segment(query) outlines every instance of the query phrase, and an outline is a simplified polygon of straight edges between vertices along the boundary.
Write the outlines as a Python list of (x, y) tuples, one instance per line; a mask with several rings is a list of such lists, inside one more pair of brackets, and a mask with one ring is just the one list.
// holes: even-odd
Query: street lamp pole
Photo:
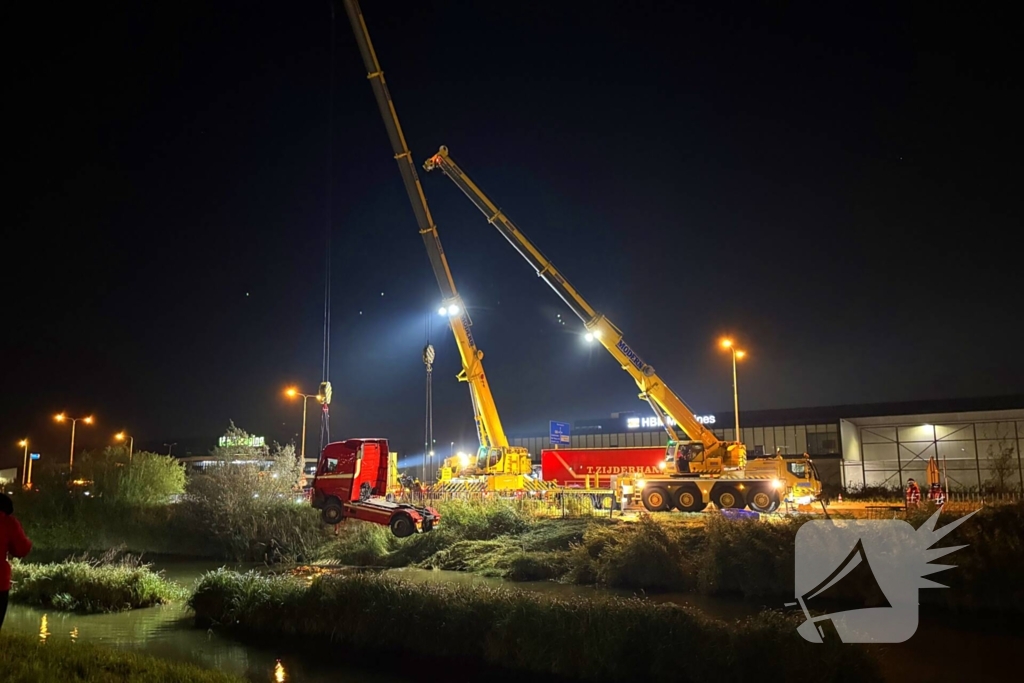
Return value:
[(24, 453), (22, 473), (22, 486), (26, 486), (29, 459), (28, 454), (28, 439), (26, 438), (19, 442), (19, 446), (24, 447)]
[(294, 388), (288, 388), (285, 393), (288, 397), (302, 397), (303, 403), (303, 412), (300, 451), (300, 458), (304, 468), (305, 462), (306, 429), (307, 421), (307, 416), (308, 400), (312, 398), (322, 402), (325, 398), (319, 394), (306, 394), (299, 392)]
[(63, 412), (55, 416), (56, 421), (61, 422), (70, 420), (72, 425), (71, 432), (71, 438), (69, 460), (69, 471), (73, 470), (74, 445), (76, 428), (77, 421), (81, 420), (86, 424), (92, 424), (93, 420), (93, 416), (89, 416), (82, 418), (69, 418)]
[(730, 339), (724, 339), (721, 343), (722, 347), (730, 350), (732, 358), (734, 404), (735, 426), (735, 440), (741, 442), (738, 399), (737, 360), (744, 357), (746, 351), (738, 350)]
[(115, 439), (119, 441), (124, 441), (127, 437), (129, 448), (129, 465), (132, 461), (133, 451), (133, 435), (126, 435), (124, 431), (121, 432), (115, 435)]

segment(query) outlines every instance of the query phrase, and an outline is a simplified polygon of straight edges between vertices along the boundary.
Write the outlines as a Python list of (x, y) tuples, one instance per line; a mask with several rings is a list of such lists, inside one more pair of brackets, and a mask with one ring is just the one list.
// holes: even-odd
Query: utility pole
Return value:
[(427, 482), (427, 468), (428, 454), (433, 457), (432, 416), (432, 367), (435, 357), (435, 352), (433, 346), (429, 343), (424, 347), (423, 354), (423, 360), (426, 370), (426, 400), (425, 423), (425, 447), (424, 451), (421, 482)]

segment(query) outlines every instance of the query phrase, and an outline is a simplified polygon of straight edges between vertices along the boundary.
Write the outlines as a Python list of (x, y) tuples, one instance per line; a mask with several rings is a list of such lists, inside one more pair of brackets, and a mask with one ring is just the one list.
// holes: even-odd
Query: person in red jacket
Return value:
[(32, 544), (25, 534), (20, 523), (13, 515), (13, 501), (7, 496), (0, 492), (0, 627), (1, 629), (6, 615), (11, 584), (11, 566), (8, 560), (8, 555), (19, 558), (25, 557), (31, 550)]

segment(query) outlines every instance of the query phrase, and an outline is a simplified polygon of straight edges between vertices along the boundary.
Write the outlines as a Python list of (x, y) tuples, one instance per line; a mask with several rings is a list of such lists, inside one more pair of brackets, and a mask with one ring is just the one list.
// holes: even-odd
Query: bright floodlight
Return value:
[(448, 315), (454, 316), (459, 314), (460, 310), (458, 306), (454, 304), (448, 306), (447, 311)]
[(730, 348), (733, 344), (732, 340), (726, 338), (721, 341), (721, 346), (724, 348)]
[(446, 315), (447, 313), (447, 308), (443, 306), (440, 306), (438, 310), (438, 314), (442, 316)]
[(589, 333), (586, 333), (584, 339), (588, 342), (593, 342), (595, 337), (593, 333), (588, 332)]

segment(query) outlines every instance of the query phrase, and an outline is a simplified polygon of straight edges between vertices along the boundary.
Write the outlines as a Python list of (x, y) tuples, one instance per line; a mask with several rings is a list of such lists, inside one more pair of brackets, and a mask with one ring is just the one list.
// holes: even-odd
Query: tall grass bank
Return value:
[(193, 665), (165, 661), (134, 653), (99, 647), (84, 643), (58, 642), (53, 641), (42, 643), (39, 639), (20, 635), (0, 634), (0, 679), (6, 683), (59, 683), (75, 681), (88, 681), (92, 683), (244, 683), (240, 679), (218, 671), (205, 670)]
[(816, 680), (847, 681), (878, 679), (875, 663), (861, 650), (838, 644), (809, 644), (795, 632), (795, 622), (779, 613), (767, 612), (748, 620), (731, 623), (719, 622), (691, 609), (632, 598), (556, 599), (518, 590), (410, 583), (391, 576), (375, 574), (321, 575), (308, 582), (297, 578), (219, 571), (202, 576), (189, 602), (199, 625), (217, 624), (244, 634), (341, 642), (351, 646), (376, 650), (406, 651), (433, 657), (477, 658), (489, 664), (541, 674), (553, 674), (593, 681), (616, 681), (646, 678), (684, 682), (761, 680), (768, 665), (774, 671), (813, 671)]
[(113, 612), (147, 607), (183, 599), (187, 596), (181, 588), (132, 558), (127, 558), (118, 563), (102, 564), (74, 560), (51, 564), (13, 563), (13, 583), (10, 598), (11, 602), (67, 611), (75, 611), (84, 613)]

